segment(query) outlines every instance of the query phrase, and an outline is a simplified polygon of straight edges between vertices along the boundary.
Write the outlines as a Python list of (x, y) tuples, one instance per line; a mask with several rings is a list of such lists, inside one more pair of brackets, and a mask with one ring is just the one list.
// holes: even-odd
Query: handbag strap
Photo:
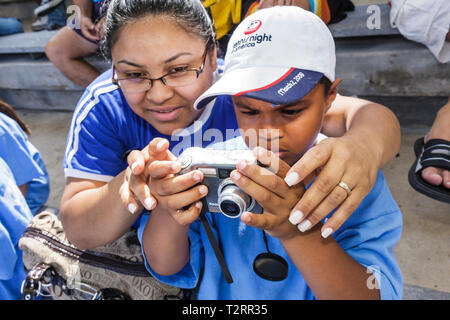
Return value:
[(43, 263), (38, 263), (29, 271), (25, 279), (22, 283), (21, 288), (22, 300), (34, 300), (42, 294), (42, 284), (44, 276), (51, 268), (50, 265)]

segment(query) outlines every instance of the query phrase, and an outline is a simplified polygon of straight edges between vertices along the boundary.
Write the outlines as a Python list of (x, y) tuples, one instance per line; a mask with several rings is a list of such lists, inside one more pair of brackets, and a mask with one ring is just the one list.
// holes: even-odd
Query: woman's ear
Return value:
[(336, 97), (338, 93), (338, 87), (342, 81), (342, 79), (341, 78), (337, 78), (331, 85), (329, 89), (328, 93), (326, 93), (326, 110), (328, 111)]

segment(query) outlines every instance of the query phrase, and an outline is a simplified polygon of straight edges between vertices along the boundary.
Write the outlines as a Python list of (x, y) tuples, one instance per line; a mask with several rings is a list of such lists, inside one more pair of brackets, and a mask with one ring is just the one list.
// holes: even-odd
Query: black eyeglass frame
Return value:
[[(195, 71), (197, 79), (198, 79), (199, 75), (204, 71), (204, 68), (208, 51), (210, 46), (211, 41), (210, 37), (206, 44), (204, 54), (203, 52), (202, 61), (202, 65), (198, 68), (189, 68), (182, 71)], [(165, 85), (171, 87), (182, 87), (180, 86), (173, 86), (167, 85), (165, 80), (163, 79), (168, 76), (180, 72), (178, 71), (172, 71), (158, 78), (153, 79), (149, 77), (141, 76), (143, 77), (138, 77), (139, 79), (148, 80), (149, 82), (149, 86), (147, 90), (141, 92), (146, 92), (151, 89), (153, 85), (152, 84), (153, 82), (159, 80)], [(120, 88), (120, 86), (119, 81), (124, 80), (128, 80), (131, 78), (123, 78), (119, 79), (119, 78), (115, 79), (116, 70), (114, 65), (113, 63), (112, 70), (112, 83), (116, 85)]]

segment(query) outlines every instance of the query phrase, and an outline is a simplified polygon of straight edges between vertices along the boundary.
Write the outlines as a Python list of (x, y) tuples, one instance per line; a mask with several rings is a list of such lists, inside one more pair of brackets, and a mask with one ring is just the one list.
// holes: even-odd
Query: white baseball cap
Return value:
[(316, 85), (323, 76), (333, 82), (335, 78), (335, 67), (336, 61), (334, 40), (326, 24), (316, 15), (308, 11), (295, 6), (276, 6), (270, 8), (258, 10), (240, 23), (233, 33), (228, 44), (223, 74), (212, 86), (197, 99), (194, 105), (194, 109), (201, 109), (217, 96), (222, 95), (244, 96), (261, 100), (277, 105), (290, 103), (301, 99)]

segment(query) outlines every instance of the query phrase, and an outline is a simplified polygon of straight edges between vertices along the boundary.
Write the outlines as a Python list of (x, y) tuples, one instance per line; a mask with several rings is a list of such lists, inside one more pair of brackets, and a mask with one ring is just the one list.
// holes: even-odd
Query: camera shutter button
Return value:
[(182, 169), (184, 169), (190, 165), (192, 161), (192, 160), (191, 156), (189, 156), (185, 155), (187, 156), (182, 156), (178, 158), (178, 162), (179, 162)]

